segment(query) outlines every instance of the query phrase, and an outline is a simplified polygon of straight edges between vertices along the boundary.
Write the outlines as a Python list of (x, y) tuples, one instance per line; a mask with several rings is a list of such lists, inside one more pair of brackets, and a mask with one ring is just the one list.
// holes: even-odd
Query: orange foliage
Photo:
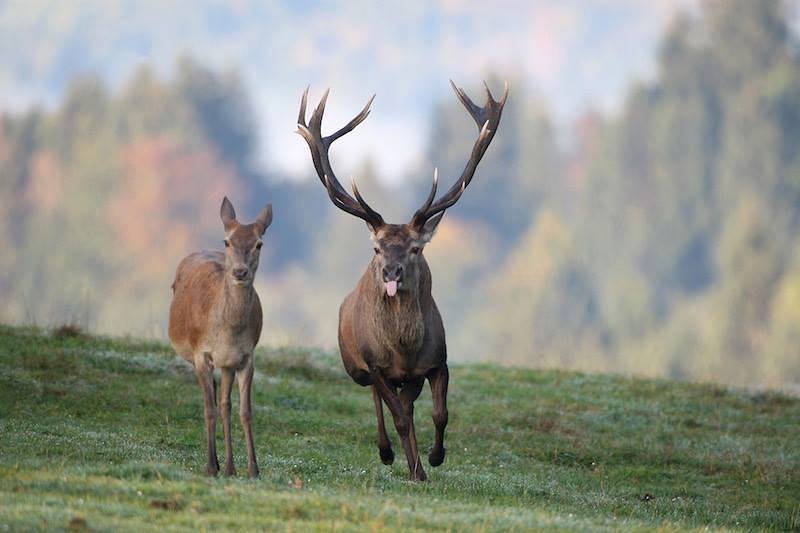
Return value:
[(217, 215), (222, 197), (226, 194), (234, 198), (241, 196), (235, 171), (219, 159), (214, 150), (208, 147), (196, 148), (180, 144), (166, 136), (139, 140), (124, 149), (122, 160), (124, 174), (120, 189), (109, 202), (107, 214), (111, 225), (126, 251), (149, 277), (157, 278), (173, 268), (175, 259), (203, 245), (202, 236), (219, 229), (222, 239), (221, 226)]

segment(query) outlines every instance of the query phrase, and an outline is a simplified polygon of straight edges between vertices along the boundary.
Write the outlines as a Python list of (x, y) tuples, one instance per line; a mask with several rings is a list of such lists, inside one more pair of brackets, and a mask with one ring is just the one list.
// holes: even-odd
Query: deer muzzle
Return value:
[(393, 297), (396, 295), (398, 288), (401, 284), (404, 270), (402, 264), (397, 264), (384, 267), (382, 271), (387, 296)]

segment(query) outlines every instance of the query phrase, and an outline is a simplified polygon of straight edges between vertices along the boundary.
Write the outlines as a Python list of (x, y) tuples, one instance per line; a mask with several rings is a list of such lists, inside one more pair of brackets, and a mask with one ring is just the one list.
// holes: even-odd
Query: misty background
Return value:
[(777, 386), (800, 382), (800, 65), (796, 2), (771, 0), (473, 2), (446, 0), (387, 6), (372, 2), (149, 2), (88, 0), (74, 3), (0, 2), (0, 321), (45, 325), (75, 323), (94, 332), (165, 338), (171, 281), (178, 261), (191, 251), (222, 246), (219, 203), (228, 194), (241, 220), (252, 220), (265, 202), (273, 202), (275, 217), (265, 242), (257, 285), (266, 315), (262, 343), (335, 346), (338, 305), (365, 269), (372, 252), (365, 224), (333, 207), (315, 175), (306, 144), (294, 132), (301, 91), (310, 83), (312, 103), (331, 86), (323, 131), (338, 129), (377, 92), (370, 118), (331, 148), (332, 162), (342, 180), (355, 176), (367, 200), (391, 222), (406, 222), (425, 197), (436, 165), (443, 189), (459, 176), (478, 131), (449, 88), (448, 77), (482, 102), (482, 79), (499, 95), (506, 79), (512, 88), (500, 128), (462, 201), (449, 210), (426, 254), (433, 272), (434, 292), (447, 328), (450, 359), (621, 372), (686, 379)]

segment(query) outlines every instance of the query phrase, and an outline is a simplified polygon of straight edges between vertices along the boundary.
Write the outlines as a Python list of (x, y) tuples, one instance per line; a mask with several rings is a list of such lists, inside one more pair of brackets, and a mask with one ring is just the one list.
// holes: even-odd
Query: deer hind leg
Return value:
[(208, 356), (204, 356), (196, 359), (195, 370), (198, 381), (203, 393), (204, 403), (204, 415), (206, 432), (207, 456), (207, 473), (211, 476), (216, 476), (219, 470), (219, 464), (217, 459), (215, 435), (216, 431), (216, 412), (215, 387), (213, 373), (213, 368), (210, 363)]
[(391, 465), (394, 461), (394, 455), (385, 425), (383, 408), (383, 404), (377, 389), (373, 384), (372, 389), (373, 399), (375, 404), (377, 420), (378, 434), (378, 439), (377, 444), (381, 460), (386, 465)]
[(221, 368), (220, 393), (219, 407), (222, 420), (225, 450), (225, 463), (224, 472), (226, 476), (233, 476), (236, 474), (233, 457), (231, 427), (231, 394), (235, 371), (233, 368)]
[(449, 377), (449, 371), (446, 364), (441, 367), (431, 372), (428, 376), (432, 394), (433, 412), (432, 416), (435, 428), (435, 440), (434, 445), (429, 452), (429, 462), (431, 466), (436, 467), (442, 464), (444, 460), (446, 451), (444, 444), (444, 434), (446, 426), (448, 422), (448, 413), (446, 401)]
[[(420, 462), (416, 446), (416, 439), (412, 440), (410, 436), (412, 434), (413, 424), (404, 405), (395, 388), (387, 383), (383, 377), (376, 373), (373, 377), (373, 382), (381, 398), (386, 404), (392, 414), (397, 432), (399, 436), (405, 452), (409, 468), (411, 481), (426, 481), (426, 476)], [(403, 390), (406, 403), (412, 395), (408, 385)], [(421, 389), (421, 383), (417, 386), (416, 397)]]
[(400, 392), (400, 400), (409, 421), (409, 441), (414, 460), (413, 465), (409, 462), (412, 479), (423, 481), (427, 479), (419, 456), (414, 423), (414, 402), (419, 396), (424, 384), (424, 378), (417, 381), (405, 384)]
[(254, 445), (252, 426), (251, 390), (254, 370), (253, 365), (253, 357), (250, 355), (244, 366), (238, 372), (238, 376), (240, 400), (240, 420), (244, 431), (247, 449), (248, 467), (248, 474), (251, 478), (255, 478), (259, 476), (259, 469), (257, 463)]
[(219, 404), (218, 399), (218, 384), (216, 379), (213, 374), (213, 368), (212, 370), (212, 379), (213, 389), (214, 401), (214, 405), (218, 407)]

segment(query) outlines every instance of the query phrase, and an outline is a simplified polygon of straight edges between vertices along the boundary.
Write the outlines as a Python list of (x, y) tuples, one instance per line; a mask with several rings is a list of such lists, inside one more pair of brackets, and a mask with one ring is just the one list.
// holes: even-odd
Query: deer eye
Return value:
[(410, 249), (410, 253), (414, 255), (418, 254), (420, 252), (420, 248), (416, 246)]
[(226, 239), (223, 241), (226, 248), (230, 246), (230, 243), (228, 239)]
[(263, 242), (258, 242), (255, 247), (256, 249), (260, 250), (262, 248)]
[(380, 255), (381, 253), (380, 249), (378, 247), (374, 247), (374, 251), (376, 255)]

